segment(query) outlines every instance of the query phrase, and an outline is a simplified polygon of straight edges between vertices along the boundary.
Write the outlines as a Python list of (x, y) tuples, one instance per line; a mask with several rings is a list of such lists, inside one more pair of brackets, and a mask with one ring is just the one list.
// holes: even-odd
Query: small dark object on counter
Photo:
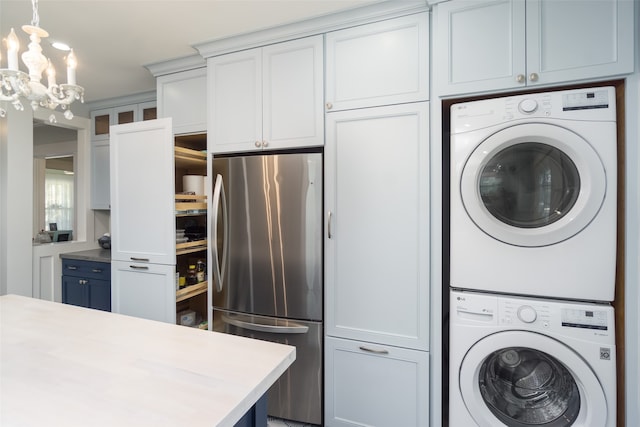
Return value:
[(104, 249), (111, 249), (111, 238), (109, 233), (106, 233), (98, 239), (98, 242), (100, 246)]

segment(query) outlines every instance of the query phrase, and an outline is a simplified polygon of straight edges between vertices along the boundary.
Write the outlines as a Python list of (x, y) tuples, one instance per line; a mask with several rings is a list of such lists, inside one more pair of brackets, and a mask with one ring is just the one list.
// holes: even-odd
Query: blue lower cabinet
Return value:
[(267, 396), (266, 394), (261, 397), (251, 409), (236, 423), (234, 427), (267, 427)]
[(97, 309), (105, 311), (111, 311), (111, 288), (110, 275), (111, 271), (109, 263), (68, 259), (62, 259), (63, 274), (62, 279), (62, 302), (73, 305)]

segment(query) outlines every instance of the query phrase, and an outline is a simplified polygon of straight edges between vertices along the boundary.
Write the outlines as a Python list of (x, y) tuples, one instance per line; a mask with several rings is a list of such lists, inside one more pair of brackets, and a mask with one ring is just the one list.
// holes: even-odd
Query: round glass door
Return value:
[(534, 332), (518, 331), (507, 331), (488, 336), (476, 343), (467, 353), (460, 368), (459, 386), (465, 405), (479, 426), (493, 427), (504, 425), (511, 427), (570, 427), (605, 426), (607, 414), (607, 404), (603, 390), (597, 378), (584, 359), (562, 343), (552, 338)]
[(474, 223), (489, 235), (503, 242), (519, 246), (545, 246), (565, 240), (580, 232), (597, 214), (604, 200), (606, 184), (605, 170), (598, 155), (586, 141), (576, 134), (558, 126), (538, 123), (513, 126), (491, 135), (476, 148), (467, 161), (462, 173), (460, 189), (464, 206)]
[(530, 426), (567, 427), (573, 425), (579, 413), (581, 401), (577, 385), (570, 372), (556, 359), (541, 351), (523, 347), (508, 347), (492, 352), (481, 365), (478, 381), (482, 398), (489, 409), (500, 421), (509, 426)]

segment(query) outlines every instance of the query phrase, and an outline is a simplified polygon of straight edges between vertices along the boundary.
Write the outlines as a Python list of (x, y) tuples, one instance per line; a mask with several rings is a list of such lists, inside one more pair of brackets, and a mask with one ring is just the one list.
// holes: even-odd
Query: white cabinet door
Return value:
[(323, 70), (322, 35), (292, 41), (211, 58), (208, 59), (208, 87), (213, 89), (209, 91), (209, 132), (212, 151), (218, 153), (251, 151), (268, 149), (293, 148), (324, 145), (322, 94)]
[(172, 117), (173, 127), (174, 134), (200, 133), (206, 131), (207, 109), (207, 96), (206, 67), (161, 76), (157, 78), (157, 88), (159, 117)]
[(207, 59), (208, 86), (209, 90), (208, 132), (213, 143), (213, 151), (217, 153), (256, 150), (256, 142), (261, 143), (262, 139), (262, 54), (261, 49), (253, 49)]
[(434, 74), (435, 89), (442, 95), (481, 92), (611, 77), (632, 72), (634, 57), (633, 22), (633, 2), (626, 0), (597, 0), (581, 2), (570, 2), (551, 0), (467, 0), (439, 3), (434, 8), (434, 64), (438, 64)]
[(571, 2), (552, 0), (527, 0), (526, 5), (527, 49), (527, 83), (532, 85), (613, 76), (632, 72), (634, 67), (633, 32), (633, 2), (628, 0), (599, 0)]
[(111, 127), (110, 154), (112, 259), (121, 260), (134, 260), (162, 264), (175, 264), (175, 215), (174, 174), (174, 149), (171, 119), (165, 118)]
[(99, 140), (91, 143), (91, 209), (101, 209), (106, 210), (110, 209), (110, 159), (109, 140)]
[(263, 49), (263, 148), (269, 149), (295, 147), (320, 146), (324, 145), (323, 70), (323, 40), (321, 35), (268, 46)]
[[(325, 426), (333, 427), (374, 426), (378, 427), (421, 426), (429, 426), (429, 352), (410, 350), (390, 346), (384, 347), (369, 343), (327, 337), (325, 341)], [(387, 318), (387, 314), (383, 312), (379, 316)]]
[(326, 95), (327, 111), (331, 111), (427, 100), (428, 96), (429, 76), (429, 17), (426, 12), (337, 31), (326, 34)]
[(325, 208), (327, 212), (325, 242), (326, 331), (328, 335), (423, 350), (428, 350), (429, 312), (429, 125), (428, 102), (423, 102), (332, 113), (327, 114), (327, 139), (325, 149)]
[(176, 278), (174, 265), (164, 265), (112, 260), (111, 265), (111, 294), (112, 312), (169, 323), (176, 323)]
[(521, 1), (501, 0), (451, 1), (439, 4), (434, 9), (434, 75), (436, 90), (440, 93), (457, 93), (480, 92), (521, 85), (516, 79), (518, 75), (525, 76), (525, 3)]

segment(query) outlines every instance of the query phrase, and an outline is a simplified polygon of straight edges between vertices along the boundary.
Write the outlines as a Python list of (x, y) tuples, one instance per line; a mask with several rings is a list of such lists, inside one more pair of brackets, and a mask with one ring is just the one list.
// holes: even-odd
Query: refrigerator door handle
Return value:
[(308, 332), (309, 328), (308, 326), (300, 325), (289, 321), (289, 326), (282, 326), (268, 325), (250, 322), (232, 318), (224, 314), (222, 317), (223, 322), (240, 328), (262, 332), (282, 334), (303, 334)]
[[(213, 213), (211, 221), (212, 239), (211, 246), (213, 254), (214, 266), (214, 273), (217, 291), (221, 292), (223, 288), (223, 282), (225, 275), (227, 252), (228, 254), (228, 219), (226, 197), (224, 189), (223, 175), (217, 174), (216, 179), (213, 196)], [(220, 203), (222, 206), (222, 216), (224, 233), (223, 238), (222, 266), (220, 265), (218, 249), (218, 236), (217, 229), (218, 219), (220, 212)]]
[(331, 226), (332, 222), (332, 218), (333, 214), (332, 211), (328, 211), (327, 228), (327, 237), (330, 239), (332, 239), (333, 235)]

